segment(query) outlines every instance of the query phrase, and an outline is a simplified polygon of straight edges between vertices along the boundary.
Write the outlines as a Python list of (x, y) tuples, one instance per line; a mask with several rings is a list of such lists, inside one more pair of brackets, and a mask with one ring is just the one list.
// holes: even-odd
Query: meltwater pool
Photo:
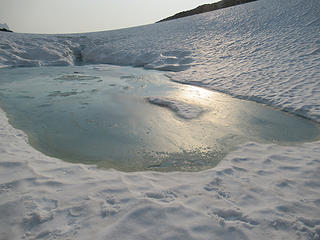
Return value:
[(0, 69), (0, 105), (6, 112), (12, 125), (27, 133), (31, 146), (48, 155), (72, 162), (94, 164), (104, 168), (112, 168), (124, 171), (142, 171), (146, 170), (165, 171), (198, 171), (214, 167), (229, 152), (236, 148), (239, 144), (251, 141), (282, 144), (297, 144), (318, 139), (320, 132), (319, 125), (315, 122), (256, 103), (242, 100), (194, 86), (175, 83), (171, 81), (162, 73), (136, 68), (105, 65), (23, 68), (14, 68)]

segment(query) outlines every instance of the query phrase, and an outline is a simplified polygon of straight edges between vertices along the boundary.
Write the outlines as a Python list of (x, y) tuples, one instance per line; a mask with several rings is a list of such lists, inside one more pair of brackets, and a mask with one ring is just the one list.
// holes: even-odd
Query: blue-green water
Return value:
[[(213, 167), (229, 152), (239, 144), (249, 141), (270, 142), (281, 144), (296, 144), (317, 139), (320, 133), (319, 125), (311, 121), (252, 102), (235, 99), (226, 95), (191, 86), (174, 83), (160, 73), (136, 68), (100, 65), (96, 66), (82, 66), (0, 69), (0, 105), (7, 113), (12, 124), (27, 133), (31, 145), (46, 154), (68, 161), (95, 164), (99, 166), (127, 171), (151, 170), (166, 171), (196, 171)], [(148, 103), (144, 98), (153, 96), (168, 97), (203, 109), (203, 113), (195, 119), (183, 119), (169, 109)]]

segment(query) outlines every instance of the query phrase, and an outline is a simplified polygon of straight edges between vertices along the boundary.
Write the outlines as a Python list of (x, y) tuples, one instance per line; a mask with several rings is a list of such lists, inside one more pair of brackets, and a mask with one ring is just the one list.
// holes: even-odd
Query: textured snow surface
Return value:
[(1, 239), (138, 239), (253, 239), (306, 239), (315, 240), (320, 238), (320, 142), (293, 147), (248, 143), (222, 161), (218, 167), (207, 171), (195, 173), (170, 173), (148, 172), (126, 173), (110, 170), (99, 170), (92, 166), (66, 163), (43, 155), (30, 147), (26, 142), (24, 134), (8, 125), (5, 115), (1, 110), (0, 115), (1, 140), (0, 145), (0, 231)]
[[(0, 110), (0, 239), (167, 239), (301, 239), (320, 240), (320, 141), (296, 146), (283, 146), (248, 143), (229, 155), (214, 169), (196, 173), (162, 173), (148, 172), (126, 173), (110, 170), (100, 170), (92, 166), (66, 163), (43, 155), (30, 147), (24, 134), (10, 126), (4, 113)], [(138, 66), (146, 68), (175, 71), (170, 74), (172, 80), (206, 87), (244, 98), (266, 103), (320, 121), (320, 39), (320, 2), (316, 0), (261, 0), (256, 2), (174, 21), (153, 25), (107, 32), (69, 35), (41, 35), (0, 33), (0, 66), (29, 66), (101, 63)]]

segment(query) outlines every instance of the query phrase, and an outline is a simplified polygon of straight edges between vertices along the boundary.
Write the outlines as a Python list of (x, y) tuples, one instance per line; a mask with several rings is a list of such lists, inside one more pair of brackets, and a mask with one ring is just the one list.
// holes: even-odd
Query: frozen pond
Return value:
[(95, 164), (101, 167), (130, 171), (150, 170), (163, 171), (196, 171), (213, 167), (229, 152), (239, 144), (249, 141), (268, 142), (275, 142), (279, 144), (297, 144), (301, 142), (316, 140), (320, 133), (319, 125), (311, 121), (252, 102), (237, 99), (201, 88), (172, 82), (162, 73), (135, 68), (104, 65), (87, 66), (23, 68), (0, 69), (0, 105), (7, 113), (12, 124), (27, 133), (31, 145), (45, 154), (68, 161)]

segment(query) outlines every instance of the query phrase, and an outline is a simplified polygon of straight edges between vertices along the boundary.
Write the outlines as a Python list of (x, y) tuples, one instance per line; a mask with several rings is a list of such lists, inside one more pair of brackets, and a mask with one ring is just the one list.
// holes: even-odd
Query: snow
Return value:
[[(113, 170), (102, 170), (90, 165), (73, 164), (45, 156), (28, 145), (26, 135), (9, 124), (4, 112), (0, 111), (0, 233), (1, 239), (202, 239), (320, 239), (320, 141), (290, 146), (282, 146), (274, 144), (247, 143), (225, 157), (217, 167), (206, 171), (190, 173), (174, 172), (169, 173), (149, 172), (126, 173)], [(319, 62), (320, 2), (316, 0), (262, 0), (252, 3), (164, 23), (114, 31), (71, 35), (54, 35), (12, 34), (0, 33), (0, 66), (31, 66), (106, 63), (110, 64), (136, 66), (152, 69), (172, 71), (168, 74), (173, 81), (191, 84), (227, 93), (236, 97), (253, 100), (295, 113), (320, 122), (320, 77)]]
[(1, 140), (0, 147), (0, 182), (0, 217), (1, 223), (0, 232), (3, 239), (138, 239), (210, 239), (214, 236), (218, 239), (319, 239), (320, 207), (319, 185), (320, 171), (319, 164), (320, 146), (319, 142), (305, 144), (295, 147), (247, 143), (238, 150), (229, 155), (214, 169), (196, 173), (170, 173), (148, 172), (125, 173), (112, 170), (100, 170), (92, 166), (68, 163), (42, 155), (27, 144), (25, 134), (9, 126), (3, 111), (0, 117)]

